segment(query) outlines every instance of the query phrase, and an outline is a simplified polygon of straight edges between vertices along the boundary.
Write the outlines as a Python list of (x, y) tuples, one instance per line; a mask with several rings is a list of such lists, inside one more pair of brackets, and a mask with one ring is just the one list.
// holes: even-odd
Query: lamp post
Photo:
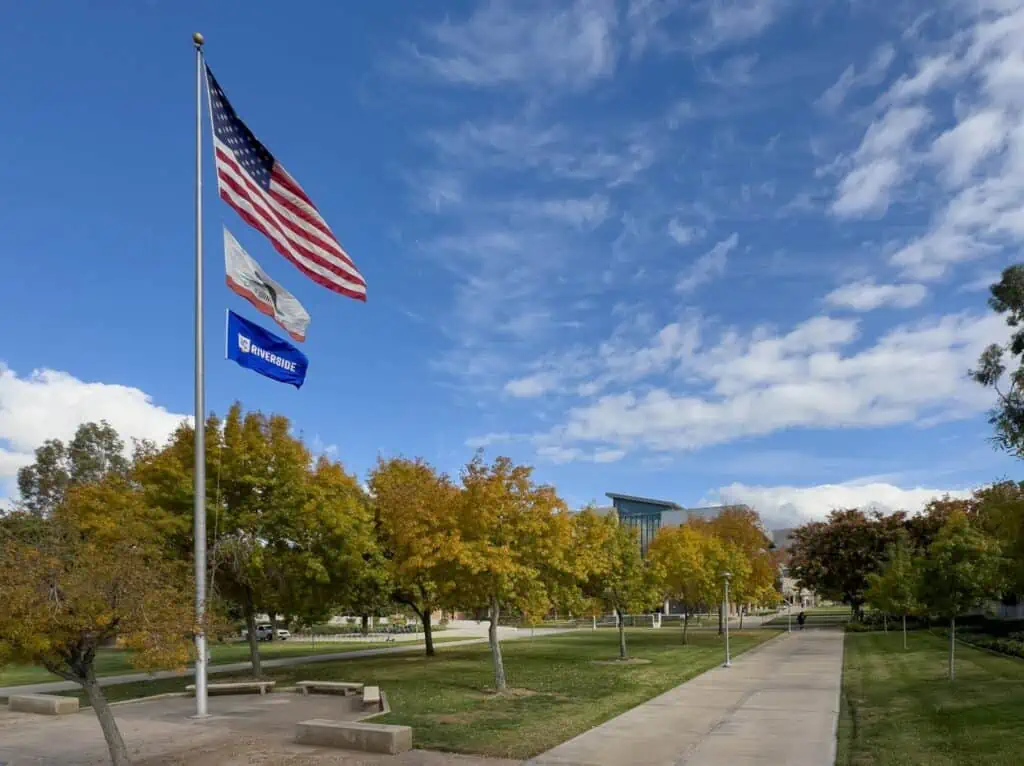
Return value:
[(731, 667), (730, 649), (729, 640), (729, 615), (728, 611), (729, 597), (729, 581), (731, 576), (731, 572), (725, 571), (722, 575), (724, 582), (724, 595), (723, 608), (725, 636), (725, 667)]

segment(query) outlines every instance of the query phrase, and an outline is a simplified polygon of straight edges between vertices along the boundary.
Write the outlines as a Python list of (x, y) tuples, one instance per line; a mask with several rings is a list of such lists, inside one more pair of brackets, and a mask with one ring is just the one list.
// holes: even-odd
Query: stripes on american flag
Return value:
[(366, 285), (364, 279), (301, 187), (239, 118), (207, 65), (206, 71), (214, 138), (215, 162), (220, 196), (248, 223), (268, 237), (276, 250), (314, 281), (331, 290), (358, 300), (366, 301)]

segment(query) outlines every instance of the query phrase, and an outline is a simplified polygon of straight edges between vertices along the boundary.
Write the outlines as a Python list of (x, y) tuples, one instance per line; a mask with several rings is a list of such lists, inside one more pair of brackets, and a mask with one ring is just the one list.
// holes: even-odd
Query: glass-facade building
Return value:
[(692, 516), (714, 517), (722, 510), (723, 506), (692, 508), (685, 508), (675, 502), (615, 493), (606, 493), (621, 523), (634, 527), (639, 530), (639, 540), (642, 554), (646, 556), (649, 545), (661, 527), (682, 525)]

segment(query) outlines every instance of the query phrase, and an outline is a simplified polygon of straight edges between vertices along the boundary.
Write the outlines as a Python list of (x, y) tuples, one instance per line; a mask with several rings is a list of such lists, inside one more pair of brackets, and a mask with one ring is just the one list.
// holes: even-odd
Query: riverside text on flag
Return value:
[(364, 279), (301, 187), (239, 118), (207, 65), (206, 69), (219, 193), (222, 199), (235, 209), (245, 221), (268, 237), (276, 250), (314, 281), (336, 292), (358, 300), (366, 301), (366, 285)]
[(231, 233), (224, 227), (224, 249), (227, 286), (234, 292), (247, 300), (262, 313), (274, 319), (295, 341), (304, 342), (310, 316), (295, 296), (267, 275), (260, 266), (242, 247)]
[(240, 365), (274, 380), (291, 384), (297, 388), (301, 387), (305, 379), (308, 363), (307, 357), (289, 342), (234, 313), (229, 310), (227, 325), (227, 357)]

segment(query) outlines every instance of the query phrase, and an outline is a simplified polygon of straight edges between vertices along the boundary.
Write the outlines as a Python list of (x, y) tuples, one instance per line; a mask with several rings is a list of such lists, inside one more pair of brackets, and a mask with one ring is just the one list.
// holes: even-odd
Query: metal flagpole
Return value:
[(202, 210), (202, 120), (203, 36), (198, 32), (193, 35), (196, 57), (196, 179), (195, 202), (195, 292), (194, 321), (195, 343), (194, 415), (195, 419), (194, 464), (194, 556), (195, 578), (195, 608), (197, 620), (195, 674), (196, 718), (207, 717), (207, 658), (205, 628), (206, 564), (205, 453), (205, 402), (204, 369)]

